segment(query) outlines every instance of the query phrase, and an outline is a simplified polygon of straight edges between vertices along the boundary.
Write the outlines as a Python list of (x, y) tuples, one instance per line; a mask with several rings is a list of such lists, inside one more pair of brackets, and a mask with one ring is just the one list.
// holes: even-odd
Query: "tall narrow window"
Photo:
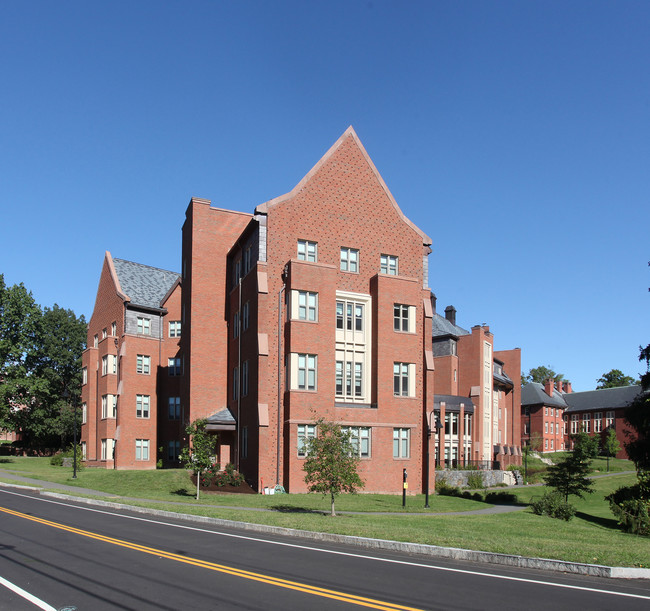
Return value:
[(242, 362), (242, 396), (247, 396), (249, 387), (249, 360)]
[(412, 396), (412, 393), (410, 383), (409, 369), (411, 368), (411, 364), (406, 363), (394, 362), (394, 395), (399, 396)]
[(410, 429), (406, 428), (393, 428), (393, 458), (409, 458), (410, 433)]
[(250, 311), (250, 304), (251, 303), (247, 302), (243, 304), (242, 313), (242, 331), (246, 331), (249, 327)]
[(181, 375), (181, 358), (176, 357), (174, 358), (168, 358), (168, 376), (177, 376)]
[(150, 373), (150, 356), (146, 355), (137, 355), (136, 360), (136, 369), (137, 373), (149, 375)]
[(175, 337), (180, 337), (181, 335), (181, 321), (169, 321), (169, 336), (170, 338)]
[(315, 425), (298, 425), (297, 432), (297, 453), (299, 457), (303, 457), (307, 455), (307, 440), (316, 436), (316, 429)]
[(342, 247), (340, 250), (340, 267), (341, 271), (358, 273), (359, 269), (359, 250), (357, 249)]
[(149, 461), (149, 440), (143, 439), (136, 439), (135, 458), (136, 460)]
[(144, 335), (151, 335), (151, 319), (146, 317), (137, 317), (137, 333)]
[(180, 397), (169, 397), (168, 402), (168, 418), (171, 420), (179, 420), (180, 418), (181, 406), (180, 401)]
[(317, 321), (317, 304), (318, 296), (316, 292), (298, 291), (298, 319), (300, 320)]
[(415, 307), (401, 304), (394, 304), (394, 330), (400, 332), (415, 332)]
[(380, 273), (384, 274), (393, 275), (398, 275), (398, 256), (382, 254), (380, 257)]
[(315, 390), (316, 388), (317, 356), (313, 354), (298, 354), (297, 388), (301, 390)]
[(239, 369), (238, 367), (234, 367), (233, 372), (233, 400), (237, 400), (239, 396)]
[(317, 243), (313, 241), (303, 240), (298, 240), (297, 255), (299, 260), (303, 260), (307, 261), (316, 262), (317, 260)]
[(150, 395), (141, 395), (137, 394), (136, 397), (136, 418), (150, 418)]

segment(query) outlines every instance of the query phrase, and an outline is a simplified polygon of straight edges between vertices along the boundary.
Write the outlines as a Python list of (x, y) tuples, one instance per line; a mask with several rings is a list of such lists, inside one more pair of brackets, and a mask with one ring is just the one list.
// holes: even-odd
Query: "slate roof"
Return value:
[(553, 407), (559, 407), (563, 409), (567, 409), (566, 397), (576, 393), (563, 394), (554, 389), (552, 398), (546, 394), (543, 383), (530, 382), (523, 387), (521, 393), (521, 406), (544, 404), (542, 405)]
[(567, 413), (582, 411), (598, 411), (626, 407), (641, 391), (641, 386), (637, 385), (630, 386), (571, 393), (567, 393), (563, 395), (564, 399), (569, 406)]
[(453, 324), (443, 316), (435, 313), (432, 320), (433, 326), (432, 334), (434, 338), (451, 335), (458, 337), (469, 334), (469, 332), (461, 327)]
[(236, 420), (228, 408), (225, 408), (220, 411), (210, 416), (206, 419), (208, 424), (235, 424)]
[(450, 395), (444, 395), (434, 394), (434, 410), (440, 410), (440, 406), (441, 402), (445, 402), (445, 411), (460, 412), (460, 404), (464, 403), (464, 413), (474, 413), (475, 407), (470, 397)]
[(161, 302), (175, 282), (181, 277), (178, 273), (172, 272), (125, 260), (114, 258), (113, 263), (122, 291), (130, 298), (131, 305), (158, 309), (162, 307)]

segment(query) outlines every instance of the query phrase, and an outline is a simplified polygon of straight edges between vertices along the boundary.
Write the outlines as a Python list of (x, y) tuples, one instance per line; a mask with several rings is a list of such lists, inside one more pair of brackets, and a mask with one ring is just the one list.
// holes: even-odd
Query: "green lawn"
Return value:
[[(117, 496), (129, 496), (155, 500), (159, 503), (128, 501), (132, 504), (153, 506), (160, 509), (292, 528), (505, 553), (618, 566), (650, 566), (650, 538), (624, 534), (619, 531), (604, 496), (617, 488), (635, 482), (635, 475), (619, 473), (595, 480), (596, 492), (583, 500), (571, 496), (570, 500), (577, 508), (577, 516), (569, 522), (534, 515), (528, 508), (513, 513), (485, 515), (446, 515), (442, 512), (465, 511), (491, 506), (476, 501), (436, 495), (430, 497), (430, 509), (425, 511), (423, 495), (407, 497), (406, 510), (402, 510), (400, 495), (343, 495), (336, 500), (337, 511), (366, 511), (365, 515), (346, 514), (334, 518), (321, 514), (329, 509), (329, 499), (319, 495), (297, 494), (265, 496), (250, 494), (202, 494), (199, 503), (194, 498), (194, 490), (184, 470), (122, 471), (87, 469), (79, 471), (77, 480), (71, 480), (71, 468), (51, 467), (47, 458), (0, 458), (0, 468), (25, 476), (108, 492)], [(512, 489), (523, 504), (543, 494), (545, 488), (537, 486)], [(240, 507), (272, 509), (268, 512), (242, 511)], [(395, 512), (402, 515), (371, 514), (367, 512)], [(631, 470), (628, 461), (620, 470)], [(0, 480), (7, 481), (0, 472)]]

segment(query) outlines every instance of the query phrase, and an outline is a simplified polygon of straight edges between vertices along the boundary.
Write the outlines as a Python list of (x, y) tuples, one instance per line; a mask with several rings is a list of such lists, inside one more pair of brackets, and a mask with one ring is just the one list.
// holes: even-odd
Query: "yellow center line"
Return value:
[(18, 517), (75, 534), (163, 558), (235, 576), (305, 593), (381, 610), (392, 611), (396, 610), (405, 611), (420, 611), (414, 608), (381, 601), (318, 587), (257, 573), (176, 554), (162, 550), (145, 546), (83, 530), (8, 509), (0, 507), (0, 511)]

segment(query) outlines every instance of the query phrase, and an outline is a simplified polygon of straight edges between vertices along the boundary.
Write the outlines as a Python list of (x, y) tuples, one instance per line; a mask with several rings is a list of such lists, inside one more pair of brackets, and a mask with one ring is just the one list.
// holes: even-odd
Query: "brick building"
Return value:
[(520, 408), (521, 401), (520, 386), (510, 378), (511, 373), (517, 381), (520, 370), (521, 356), (520, 349), (494, 351), (494, 336), (486, 325), (472, 327), (470, 332), (456, 324), (456, 309), (452, 306), (447, 306), (444, 317), (436, 312), (436, 298), (432, 295), (433, 319), (433, 337), (435, 404), (435, 414), (441, 425), (436, 444), (436, 462), (449, 466), (476, 465), (486, 468), (498, 462), (501, 469), (513, 464), (521, 465)]
[[(158, 458), (173, 461), (180, 450), (182, 414), (180, 406), (179, 383), (182, 371), (182, 360), (179, 353), (180, 319), (180, 276), (175, 273), (111, 257), (106, 251), (93, 313), (88, 326), (87, 348), (82, 357), (82, 418), (81, 439), (82, 453), (87, 465), (124, 469), (154, 469)], [(158, 457), (156, 449), (164, 446), (163, 456)]]
[(538, 452), (553, 452), (562, 451), (568, 447), (566, 435), (564, 414), (568, 407), (566, 398), (571, 391), (571, 384), (567, 382), (558, 382), (557, 389), (553, 380), (549, 379), (545, 384), (531, 382), (522, 387), (521, 398), (521, 435), (523, 445), (529, 445), (532, 435), (539, 445)]

